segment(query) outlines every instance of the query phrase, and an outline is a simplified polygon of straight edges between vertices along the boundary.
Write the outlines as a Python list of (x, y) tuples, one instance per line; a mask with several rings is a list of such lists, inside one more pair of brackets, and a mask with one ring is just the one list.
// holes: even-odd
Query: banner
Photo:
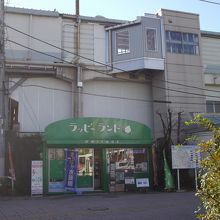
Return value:
[(165, 190), (170, 190), (174, 189), (174, 184), (173, 177), (170, 170), (166, 157), (165, 152), (165, 150), (163, 150), (164, 167), (165, 183)]
[(15, 181), (16, 179), (14, 166), (13, 159), (12, 151), (10, 143), (8, 143), (8, 148), (9, 162), (9, 175), (12, 181)]
[(42, 195), (43, 193), (43, 171), (42, 173), (43, 169), (43, 161), (32, 161), (31, 174), (31, 195)]
[(78, 162), (78, 150), (75, 149), (73, 150), (66, 149), (65, 152), (65, 181), (64, 185), (66, 190), (68, 190), (75, 191), (77, 186), (77, 180)]

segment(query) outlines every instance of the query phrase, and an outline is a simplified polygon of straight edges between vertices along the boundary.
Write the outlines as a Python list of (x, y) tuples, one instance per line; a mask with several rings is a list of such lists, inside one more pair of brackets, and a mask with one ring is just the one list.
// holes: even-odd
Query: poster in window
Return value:
[(76, 150), (71, 150), (67, 149), (65, 152), (65, 189), (68, 190), (75, 190), (77, 186), (76, 187), (77, 182), (77, 178), (78, 162), (78, 151)]

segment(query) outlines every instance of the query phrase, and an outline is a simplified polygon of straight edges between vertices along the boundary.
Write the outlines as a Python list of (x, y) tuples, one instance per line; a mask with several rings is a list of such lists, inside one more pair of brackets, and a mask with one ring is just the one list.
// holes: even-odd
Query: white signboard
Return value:
[(42, 195), (43, 193), (43, 161), (32, 161), (31, 174), (31, 195)]
[(149, 187), (149, 179), (147, 178), (140, 178), (136, 179), (136, 187)]
[(134, 177), (126, 177), (125, 180), (125, 184), (135, 184), (135, 181)]
[(177, 146), (173, 145), (171, 149), (172, 149), (172, 168), (175, 169), (192, 169), (197, 168), (201, 165), (199, 165), (200, 159), (200, 154), (198, 151), (198, 146), (194, 145), (189, 145)]

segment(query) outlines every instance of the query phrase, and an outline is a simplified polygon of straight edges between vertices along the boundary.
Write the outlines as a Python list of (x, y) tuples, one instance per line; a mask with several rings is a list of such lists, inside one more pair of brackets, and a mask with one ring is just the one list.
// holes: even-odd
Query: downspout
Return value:
[[(33, 21), (32, 23), (33, 18), (31, 14), (29, 17), (29, 19), (28, 34), (31, 35), (32, 35), (32, 25)], [(28, 49), (28, 52), (26, 60), (31, 60), (32, 58), (32, 54), (30, 49)], [(29, 36), (28, 41), (28, 47), (31, 47), (32, 41), (32, 40)]]
[(108, 60), (109, 58), (108, 62), (109, 60), (110, 69), (108, 70), (112, 71), (113, 70), (112, 55), (112, 34), (111, 30), (112, 29), (108, 30)]

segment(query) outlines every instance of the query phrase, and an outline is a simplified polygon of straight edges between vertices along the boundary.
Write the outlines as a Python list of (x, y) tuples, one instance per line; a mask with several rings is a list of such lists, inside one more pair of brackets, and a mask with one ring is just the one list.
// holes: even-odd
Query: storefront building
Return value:
[(125, 119), (87, 117), (87, 118), (68, 119), (55, 122), (51, 124), (45, 129), (44, 136), (44, 145), (43, 158), (44, 166), (43, 170), (44, 178), (44, 193), (62, 193), (69, 192), (98, 191), (112, 192), (117, 191), (135, 191), (144, 188), (150, 188), (152, 185), (151, 152), (151, 147), (152, 141), (150, 128), (143, 124)]

